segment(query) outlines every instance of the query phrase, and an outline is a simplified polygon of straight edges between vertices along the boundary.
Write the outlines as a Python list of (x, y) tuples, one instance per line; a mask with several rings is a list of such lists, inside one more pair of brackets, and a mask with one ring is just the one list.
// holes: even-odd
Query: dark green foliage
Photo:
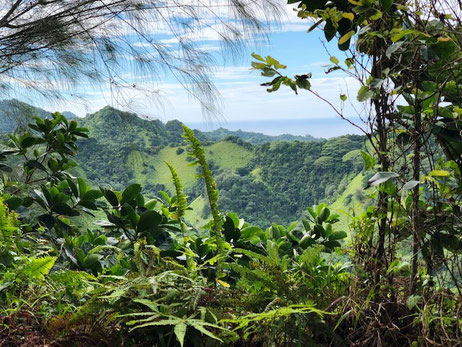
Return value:
[(297, 136), (288, 134), (273, 136), (271, 136), (259, 133), (249, 132), (243, 131), (241, 130), (233, 131), (223, 128), (219, 128), (219, 129), (202, 134), (206, 139), (214, 141), (226, 140), (228, 141), (237, 138), (250, 143), (258, 145), (270, 142), (291, 141), (319, 141), (322, 139), (317, 139), (310, 135), (301, 136)]
[[(249, 221), (262, 225), (263, 221), (274, 220), (284, 224), (290, 222), (294, 215), (300, 215), (305, 206), (309, 206), (343, 192), (337, 190), (326, 196), (326, 187), (331, 185), (338, 187), (343, 177), (357, 173), (360, 170), (342, 161), (343, 153), (362, 147), (363, 140), (362, 136), (346, 136), (325, 141), (315, 142), (284, 142), (263, 145), (255, 150), (256, 154), (251, 167), (260, 169), (261, 182), (242, 178), (235, 177), (236, 184), (221, 184), (221, 177), (216, 177), (223, 197), (229, 196), (231, 198), (223, 204), (224, 208), (233, 211), (238, 211)], [(349, 147), (337, 150), (329, 157), (328, 166), (319, 167), (319, 162), (325, 158), (322, 153), (329, 149), (339, 141), (347, 142)], [(246, 204), (246, 208), (239, 207), (240, 203)], [(255, 204), (252, 208), (251, 204)]]
[[(214, 219), (202, 229), (186, 228), (181, 219), (187, 207), (181, 183), (175, 170), (168, 164), (176, 190), (176, 197), (161, 191), (162, 199), (146, 200), (140, 184), (134, 183), (119, 191), (105, 188), (93, 189), (84, 179), (71, 177), (66, 171), (73, 167), (62, 165), (74, 152), (77, 134), (84, 135), (85, 131), (59, 114), (53, 114), (53, 120), (35, 120), (35, 133), (11, 138), (11, 150), (2, 151), (3, 160), (18, 153), (24, 154), (23, 186), (8, 183), (7, 188), (14, 191), (0, 200), (0, 316), (5, 324), (0, 329), (0, 342), (9, 344), (24, 340), (25, 335), (41, 334), (40, 343), (58, 340), (73, 344), (84, 334), (83, 346), (101, 343), (151, 345), (196, 345), (200, 346), (233, 345), (345, 345), (356, 331), (363, 331), (373, 316), (383, 336), (388, 336), (385, 323), (390, 316), (373, 314), (389, 307), (372, 300), (373, 288), (364, 293), (356, 289), (357, 281), (368, 281), (359, 261), (354, 266), (347, 261), (342, 243), (348, 233), (335, 228), (338, 218), (324, 203), (309, 208), (299, 221), (286, 226), (274, 223), (264, 230), (248, 223), (233, 213), (225, 214), (218, 209), (218, 192), (202, 147), (190, 129), (184, 128), (196, 164), (200, 166), (201, 176), (206, 182), (207, 194)], [(457, 341), (460, 304), (453, 295), (445, 293), (426, 297), (409, 296), (396, 303), (395, 325), (404, 320), (407, 330), (401, 328), (399, 338), (416, 339), (430, 327), (433, 340), (444, 333), (443, 341)], [(372, 207), (362, 216), (355, 218), (354, 226), (358, 232), (366, 232), (376, 215)], [(449, 169), (460, 175), (455, 164), (437, 168), (428, 177), (444, 178)], [(423, 323), (421, 310), (431, 310), (432, 315), (444, 313), (444, 320), (436, 319)], [(92, 216), (93, 226), (86, 229), (78, 225), (82, 211)], [(395, 261), (388, 271), (405, 274), (409, 267)], [(38, 189), (32, 178), (36, 172), (50, 179)], [(47, 159), (41, 162), (31, 158), (30, 153), (46, 149)], [(444, 237), (443, 246), (449, 252), (455, 251), (459, 244)], [(434, 255), (436, 242), (432, 240), (428, 252)], [(106, 219), (98, 220), (92, 215), (105, 213)], [(20, 213), (9, 212), (5, 202)], [(336, 162), (343, 163), (341, 152)], [(350, 260), (359, 260), (356, 252)], [(23, 198), (29, 191), (31, 199)], [(235, 175), (239, 180), (248, 177)], [(437, 183), (444, 189), (444, 181)], [(435, 233), (436, 241), (442, 237)], [(322, 146), (317, 149), (322, 156)]]

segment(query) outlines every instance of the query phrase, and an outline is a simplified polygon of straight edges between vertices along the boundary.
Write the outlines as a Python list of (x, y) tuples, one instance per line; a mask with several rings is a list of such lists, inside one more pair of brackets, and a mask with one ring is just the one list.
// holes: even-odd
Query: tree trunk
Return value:
[[(413, 244), (412, 254), (411, 277), (410, 295), (415, 294), (418, 266), (418, 255), (420, 248), (419, 231), (420, 233), (421, 223), (419, 210), (420, 186), (416, 185), (413, 189), (412, 212), (412, 222)], [(421, 135), (422, 137), (421, 103), (416, 100), (414, 114), (414, 146), (413, 169), (413, 180), (420, 181), (421, 152), (422, 142)]]

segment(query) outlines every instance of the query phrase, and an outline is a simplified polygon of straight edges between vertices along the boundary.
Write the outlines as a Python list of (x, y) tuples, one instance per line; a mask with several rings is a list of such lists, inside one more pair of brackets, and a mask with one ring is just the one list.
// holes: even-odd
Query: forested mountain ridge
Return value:
[[(27, 128), (27, 124), (31, 122), (34, 116), (37, 116), (41, 118), (50, 117), (51, 113), (45, 110), (15, 99), (9, 99), (5, 100), (0, 100), (0, 134), (10, 133), (19, 130), (23, 130)], [(64, 111), (63, 114), (69, 119), (75, 118), (76, 115), (68, 111)]]
[(229, 136), (236, 136), (240, 138), (245, 141), (249, 142), (253, 144), (261, 144), (269, 142), (288, 141), (320, 141), (321, 139), (314, 137), (310, 135), (300, 136), (288, 134), (277, 135), (273, 136), (260, 133), (243, 131), (244, 130), (239, 130), (235, 131), (226, 129), (222, 127), (218, 128), (218, 129), (211, 131), (205, 133), (208, 139), (212, 140), (217, 141), (224, 139)]
[[(212, 140), (218, 136), (205, 132), (195, 131), (196, 135), (203, 143), (220, 191), (220, 204), (223, 210), (236, 212), (250, 222), (264, 225), (269, 220), (285, 224), (289, 223), (307, 207), (324, 200), (334, 201), (346, 187), (348, 180), (358, 174), (362, 167), (359, 150), (363, 145), (363, 137), (355, 135), (312, 141), (274, 141), (256, 145), (245, 141), (237, 136), (228, 136), (239, 132), (222, 132), (224, 140)], [(195, 168), (190, 166), (182, 136), (182, 124), (178, 121), (170, 121), (165, 124), (157, 120), (145, 120), (133, 114), (119, 111), (110, 107), (105, 108), (80, 120), (81, 125), (88, 128), (90, 139), (80, 139), (78, 160), (87, 178), (99, 185), (109, 185), (117, 189), (134, 182), (142, 184), (147, 195), (155, 195), (160, 190), (175, 193), (165, 161), (172, 163), (182, 181), (194, 209), (193, 214), (189, 213), (191, 221), (198, 223), (209, 215), (202, 184), (194, 180)]]
[[(304, 137), (304, 141), (279, 141), (275, 139), (283, 138), (245, 132), (220, 129), (214, 132), (194, 131), (203, 144), (220, 192), (220, 204), (224, 211), (236, 212), (250, 222), (264, 226), (270, 220), (277, 223), (287, 224), (294, 220), (305, 208), (321, 201), (333, 201), (343, 192), (349, 181), (361, 171), (362, 165), (360, 154), (364, 139), (356, 134), (328, 139), (314, 139), (310, 142), (310, 137)], [(193, 223), (199, 224), (209, 216), (203, 185), (194, 179), (196, 168), (189, 165), (186, 147), (182, 135), (182, 122), (175, 120), (164, 123), (158, 120), (142, 119), (133, 113), (125, 112), (107, 106), (97, 112), (78, 119), (79, 125), (88, 128), (90, 138), (78, 140), (79, 152), (77, 159), (79, 166), (77, 175), (87, 177), (93, 184), (121, 190), (130, 183), (140, 183), (146, 195), (155, 196), (161, 189), (173, 195), (174, 189), (165, 161), (172, 163), (179, 175), (193, 208), (193, 212), (188, 212), (187, 218)], [(29, 106), (28, 113), (37, 112), (43, 119), (48, 112), (23, 103), (16, 103), (24, 109)], [(255, 142), (269, 141), (259, 144), (253, 144), (243, 139)]]

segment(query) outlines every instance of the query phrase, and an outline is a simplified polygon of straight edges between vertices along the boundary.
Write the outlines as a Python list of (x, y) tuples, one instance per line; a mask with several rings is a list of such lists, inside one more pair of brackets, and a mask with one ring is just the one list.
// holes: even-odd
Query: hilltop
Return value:
[(209, 140), (215, 141), (219, 141), (224, 139), (230, 136), (234, 136), (253, 144), (261, 144), (269, 142), (290, 141), (320, 141), (323, 139), (316, 138), (310, 135), (300, 136), (288, 134), (285, 134), (273, 136), (260, 133), (253, 132), (249, 132), (241, 130), (233, 131), (221, 127), (217, 129), (206, 133), (205, 134)]
[[(34, 116), (42, 118), (50, 117), (51, 113), (41, 108), (36, 107), (16, 99), (11, 99), (7, 100), (0, 100), (0, 134), (9, 133), (26, 129), (27, 124), (31, 122)], [(63, 114), (69, 119), (77, 117), (74, 113), (68, 111), (64, 111)]]

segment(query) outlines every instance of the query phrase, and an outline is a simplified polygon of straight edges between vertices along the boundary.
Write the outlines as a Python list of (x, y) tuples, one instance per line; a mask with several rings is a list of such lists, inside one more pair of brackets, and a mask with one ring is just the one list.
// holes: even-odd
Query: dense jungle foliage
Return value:
[[(0, 344), (7, 346), (71, 345), (178, 346), (461, 346), (462, 236), (462, 159), (461, 37), (462, 20), (457, 7), (443, 7), (437, 0), (424, 3), (386, 0), (314, 1), (295, 2), (300, 19), (311, 18), (329, 41), (336, 39), (347, 60), (332, 56), (328, 72), (343, 72), (360, 83), (357, 99), (365, 105), (362, 116), (364, 137), (348, 136), (327, 140), (265, 143), (257, 146), (235, 137), (215, 142), (179, 123), (147, 123), (133, 115), (104, 109), (80, 123), (55, 112), (50, 118), (35, 117), (26, 131), (10, 134), (1, 150), (2, 192), (0, 203)], [(284, 85), (296, 92), (309, 92), (325, 101), (310, 85), (311, 74), (283, 76), (284, 65), (275, 59), (255, 54), (252, 67), (271, 80), (262, 84), (272, 93)], [(348, 226), (326, 203), (311, 204), (305, 195), (295, 204), (297, 190), (321, 200), (331, 194), (344, 192), (341, 202), (363, 203), (351, 213)], [(200, 227), (188, 220), (188, 212), (208, 206)], [(100, 146), (108, 151), (93, 163), (80, 161)], [(280, 209), (281, 216), (258, 215), (258, 204)], [(226, 211), (225, 204), (242, 204), (242, 215)], [(367, 183), (352, 197), (349, 181)], [(269, 199), (278, 188), (283, 200), (274, 206)], [(113, 130), (124, 120), (129, 124), (123, 133)], [(330, 104), (341, 118), (350, 121), (341, 108)], [(110, 136), (94, 138), (94, 131), (107, 132)], [(241, 217), (247, 213), (257, 221), (257, 225)], [(161, 181), (166, 190), (155, 194)], [(284, 222), (290, 213), (295, 222)], [(126, 177), (128, 167), (137, 168)], [(320, 181), (330, 182), (322, 189)], [(104, 176), (93, 175), (99, 169)]]

